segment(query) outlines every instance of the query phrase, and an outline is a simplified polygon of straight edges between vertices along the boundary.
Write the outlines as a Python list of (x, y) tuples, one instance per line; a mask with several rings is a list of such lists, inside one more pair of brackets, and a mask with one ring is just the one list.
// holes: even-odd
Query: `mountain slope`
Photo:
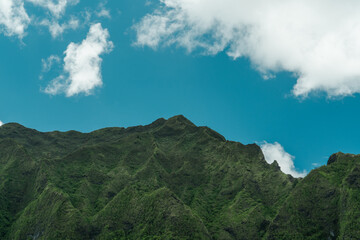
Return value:
[(327, 165), (314, 170), (300, 182), (292, 192), (270, 227), (269, 234), (269, 239), (359, 239), (360, 233), (360, 155), (337, 153), (330, 157)]
[(304, 179), (295, 179), (281, 172), (276, 162), (270, 165), (266, 163), (260, 148), (256, 144), (248, 145), (227, 141), (221, 135), (206, 127), (198, 127), (182, 116), (176, 116), (167, 120), (159, 119), (149, 125), (127, 128), (107, 128), (88, 133), (80, 133), (75, 131), (42, 133), (16, 124), (6, 124), (0, 128), (0, 239), (236, 239), (300, 239), (322, 237), (349, 239), (357, 233), (359, 211), (349, 211), (349, 209), (359, 209), (359, 166), (359, 157), (351, 155), (352, 162), (347, 160), (348, 156), (339, 154), (333, 163), (313, 171)]

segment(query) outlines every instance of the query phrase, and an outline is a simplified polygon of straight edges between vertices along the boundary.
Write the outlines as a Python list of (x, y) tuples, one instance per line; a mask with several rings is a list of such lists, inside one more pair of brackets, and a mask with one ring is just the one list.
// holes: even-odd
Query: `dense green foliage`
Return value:
[(225, 140), (221, 135), (206, 127), (197, 127), (181, 115), (168, 120), (160, 119), (149, 125), (127, 128), (108, 128), (88, 133), (80, 133), (75, 131), (42, 133), (13, 123), (0, 127), (0, 239), (255, 239), (357, 239), (360, 234), (360, 156), (337, 153), (330, 158), (329, 164), (313, 171), (304, 179), (295, 179), (281, 172), (276, 162), (270, 165), (266, 163), (260, 148), (256, 144), (246, 145)]

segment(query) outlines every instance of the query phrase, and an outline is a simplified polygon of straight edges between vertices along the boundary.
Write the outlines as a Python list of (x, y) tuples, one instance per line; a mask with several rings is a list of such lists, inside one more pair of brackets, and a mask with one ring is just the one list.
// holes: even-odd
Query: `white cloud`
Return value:
[(12, 36), (16, 35), (20, 38), (24, 37), (26, 29), (30, 23), (30, 19), (24, 8), (24, 3), (20, 0), (0, 0), (0, 32), (1, 32), (8, 36)]
[(113, 48), (113, 43), (107, 39), (110, 37), (108, 29), (103, 29), (100, 23), (92, 25), (86, 38), (82, 42), (81, 44), (71, 43), (69, 44), (65, 53), (63, 74), (56, 78), (46, 87), (45, 92), (52, 95), (58, 94), (64, 92), (68, 97), (76, 95), (80, 93), (84, 93), (88, 95), (92, 93), (93, 89), (102, 86), (101, 66), (102, 60), (100, 55), (111, 52)]
[(42, 70), (43, 72), (47, 72), (50, 71), (54, 63), (59, 63), (61, 60), (59, 56), (56, 55), (52, 55), (50, 56), (46, 59), (42, 59)]
[(58, 18), (59, 18), (64, 14), (67, 7), (67, 6), (71, 5), (75, 5), (80, 1), (78, 0), (56, 0), (58, 1), (50, 0), (26, 0), (36, 5), (42, 7), (46, 9), (50, 12), (53, 17)]
[(265, 158), (268, 163), (270, 164), (274, 162), (275, 159), (278, 163), (282, 172), (292, 175), (294, 177), (302, 177), (306, 176), (306, 171), (300, 172), (296, 171), (293, 161), (295, 157), (286, 152), (282, 146), (278, 143), (276, 142), (272, 144), (270, 143), (265, 142), (260, 146), (263, 152)]
[(339, 1), (320, 0), (316, 1), (308, 0), (255, 0), (251, 1), (245, 0), (160, 0), (161, 4), (154, 12), (145, 16), (139, 23), (134, 26), (137, 32), (137, 45), (155, 48), (160, 46), (177, 45), (185, 48), (190, 52), (201, 48), (208, 54), (216, 54), (224, 50), (232, 58), (248, 57), (256, 68), (265, 76), (270, 76), (276, 72), (285, 71), (293, 72), (297, 78), (297, 82), (293, 89), (294, 96), (306, 97), (311, 92), (325, 91), (331, 97), (351, 95), (360, 91), (360, 1), (355, 0)]
[(0, 122), (0, 127), (4, 124), (1, 120)]
[(110, 13), (108, 9), (102, 8), (104, 9), (102, 9), (95, 14), (99, 17), (102, 17), (111, 18), (111, 17)]
[(43, 19), (39, 24), (43, 26), (47, 26), (49, 29), (50, 33), (53, 38), (55, 38), (63, 34), (65, 30), (72, 29), (72, 30), (76, 30), (79, 26), (79, 20), (75, 18), (71, 18), (69, 21), (61, 24), (56, 20), (49, 21), (51, 20), (47, 19)]
[[(37, 26), (43, 26), (48, 28), (51, 35), (54, 39), (60, 36), (66, 31), (79, 29), (80, 25), (87, 26), (91, 24), (94, 20), (103, 17), (111, 19), (110, 10), (105, 7), (106, 2), (100, 2), (96, 10), (91, 10), (87, 9), (81, 12), (78, 12), (73, 15), (65, 14), (69, 7), (78, 4), (81, 0), (0, 0), (0, 33), (3, 33), (8, 36), (12, 36), (16, 35), (21, 39), (25, 36), (27, 27), (31, 24)], [(42, 9), (46, 14), (39, 16), (32, 14), (30, 9), (29, 16), (26, 8), (31, 4), (38, 8)]]
[(51, 35), (55, 38), (63, 34), (64, 31), (69, 29), (76, 30), (79, 26), (79, 20), (73, 16), (66, 22), (60, 24), (60, 19), (64, 16), (66, 9), (69, 6), (78, 4), (80, 0), (56, 0), (58, 1), (52, 0), (25, 0), (35, 5), (41, 7), (45, 9), (49, 12), (49, 17), (42, 20), (38, 22), (38, 25), (48, 27)]
[(110, 11), (110, 10), (105, 7), (106, 3), (107, 2), (101, 2), (98, 7), (98, 11), (96, 12), (95, 13), (97, 17), (100, 17), (111, 18)]

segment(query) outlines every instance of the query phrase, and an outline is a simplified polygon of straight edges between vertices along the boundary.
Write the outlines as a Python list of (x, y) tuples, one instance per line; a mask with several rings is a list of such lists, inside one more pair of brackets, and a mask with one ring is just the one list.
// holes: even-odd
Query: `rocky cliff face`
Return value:
[(166, 120), (161, 118), (149, 125), (127, 128), (107, 128), (89, 133), (69, 132), (55, 132), (43, 133), (15, 124), (6, 124), (0, 128), (0, 239), (7, 239), (356, 239), (360, 234), (360, 179), (360, 156), (337, 153), (329, 159), (329, 164), (313, 171), (303, 179), (296, 179), (281, 172), (277, 164), (267, 164), (259, 147), (255, 144), (249, 145), (228, 141), (218, 133), (206, 127), (198, 127), (181, 115)]

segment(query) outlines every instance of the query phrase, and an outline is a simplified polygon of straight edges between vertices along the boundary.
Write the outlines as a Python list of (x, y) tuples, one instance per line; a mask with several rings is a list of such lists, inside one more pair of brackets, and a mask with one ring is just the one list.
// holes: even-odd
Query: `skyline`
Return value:
[[(355, 41), (360, 39), (357, 34), (359, 19), (356, 8), (334, 3), (322, 11), (324, 0), (312, 6), (309, 1), (285, 3), (279, 0), (271, 7), (262, 1), (258, 1), (257, 13), (253, 15), (254, 5), (240, 1), (228, 0), (219, 7), (218, 1), (211, 1), (204, 7), (204, 1), (123, 1), (119, 2), (89, 1), (0, 0), (0, 44), (2, 51), (0, 58), (0, 80), (2, 84), (0, 91), (0, 119), (3, 123), (14, 122), (42, 131), (62, 130), (75, 130), (87, 132), (106, 127), (117, 126), (124, 127), (149, 124), (160, 117), (166, 118), (182, 114), (197, 125), (206, 125), (233, 141), (262, 144), (272, 149), (268, 155), (279, 158), (287, 168), (294, 162), (296, 169), (291, 169), (293, 175), (309, 172), (312, 168), (325, 164), (330, 154), (340, 151), (360, 154), (358, 123), (360, 119), (359, 104), (360, 80), (357, 66), (360, 61), (360, 45)], [(293, 17), (280, 15), (273, 19), (276, 14), (285, 11), (293, 13)], [(241, 3), (244, 10), (239, 18), (234, 9), (239, 9)], [(336, 12), (337, 22), (326, 22)], [(290, 20), (283, 25), (278, 23), (286, 17)], [(258, 13), (267, 16), (260, 20)], [(314, 27), (309, 27), (309, 23), (316, 23)], [(246, 36), (238, 33), (248, 32)], [(305, 37), (296, 41), (300, 35)], [(302, 32), (303, 27), (309, 30)]]

